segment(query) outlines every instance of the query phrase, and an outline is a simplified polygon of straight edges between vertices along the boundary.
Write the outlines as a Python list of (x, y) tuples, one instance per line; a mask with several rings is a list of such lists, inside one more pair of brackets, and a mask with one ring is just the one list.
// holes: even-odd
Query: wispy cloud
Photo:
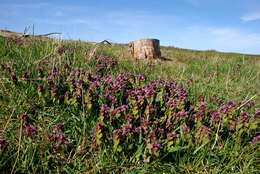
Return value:
[(245, 22), (253, 21), (260, 20), (260, 12), (253, 12), (255, 13), (250, 13), (245, 15), (241, 17), (241, 20)]

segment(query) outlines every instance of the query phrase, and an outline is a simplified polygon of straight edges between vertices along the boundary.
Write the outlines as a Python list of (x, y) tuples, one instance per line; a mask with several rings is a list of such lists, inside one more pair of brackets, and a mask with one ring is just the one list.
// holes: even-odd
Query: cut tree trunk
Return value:
[(160, 41), (156, 39), (141, 39), (139, 40), (133, 41), (129, 43), (129, 51), (132, 57), (136, 58), (137, 59), (154, 59), (159, 58), (161, 57), (160, 46)]

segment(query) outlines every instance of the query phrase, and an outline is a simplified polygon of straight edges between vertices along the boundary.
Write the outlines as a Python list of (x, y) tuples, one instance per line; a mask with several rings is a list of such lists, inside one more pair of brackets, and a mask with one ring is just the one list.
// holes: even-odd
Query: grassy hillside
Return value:
[[(168, 47), (161, 47), (162, 54), (167, 60), (149, 62), (145, 61), (135, 61), (128, 56), (127, 46), (118, 44), (112, 45), (98, 45), (77, 41), (65, 41), (46, 39), (29, 38), (21, 39), (7, 39), (0, 36), (0, 131), (0, 171), (19, 173), (136, 173), (254, 173), (260, 172), (259, 165), (259, 136), (260, 94), (260, 56), (254, 56), (231, 53), (222, 53), (214, 51), (197, 51)], [(151, 122), (144, 127), (148, 132), (134, 132), (134, 128), (142, 130), (145, 118)], [(150, 98), (142, 94), (143, 90), (153, 93), (154, 97)], [(172, 109), (171, 99), (178, 104)], [(165, 125), (169, 119), (169, 129)], [(107, 95), (113, 98), (108, 100)], [(131, 129), (130, 133), (124, 132)], [(159, 79), (164, 81), (153, 81)], [(146, 109), (150, 107), (153, 111)]]

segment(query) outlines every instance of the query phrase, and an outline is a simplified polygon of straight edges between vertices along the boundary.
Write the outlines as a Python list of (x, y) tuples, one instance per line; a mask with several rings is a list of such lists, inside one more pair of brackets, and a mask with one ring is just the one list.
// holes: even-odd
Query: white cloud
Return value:
[(245, 15), (241, 17), (241, 20), (246, 22), (260, 20), (260, 12), (256, 12), (254, 13), (250, 13)]

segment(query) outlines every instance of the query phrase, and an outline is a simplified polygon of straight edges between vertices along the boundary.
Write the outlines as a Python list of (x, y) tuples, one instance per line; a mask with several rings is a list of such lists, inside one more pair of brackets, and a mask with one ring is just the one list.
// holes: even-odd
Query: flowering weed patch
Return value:
[[(120, 62), (116, 59), (106, 56), (98, 56), (96, 60), (88, 62), (92, 67), (88, 69), (71, 65), (70, 61), (52, 63), (47, 61), (35, 66), (25, 68), (14, 62), (1, 62), (0, 117), (0, 171), (18, 173), (75, 173), (79, 172), (102, 173), (114, 172), (119, 173), (134, 171), (154, 173), (198, 173), (202, 171), (206, 173), (242, 173), (246, 171), (253, 173), (258, 173), (257, 164), (257, 154), (260, 148), (259, 135), (260, 112), (258, 103), (251, 99), (239, 102), (238, 100), (230, 101), (214, 96), (207, 96), (201, 89), (201, 96), (197, 97), (193, 92), (200, 93), (194, 87), (196, 79), (189, 79), (187, 85), (183, 82), (158, 78), (150, 78), (149, 73), (145, 75), (121, 70), (117, 72)], [(65, 59), (67, 54), (74, 55), (74, 49), (60, 47), (55, 60)]]

